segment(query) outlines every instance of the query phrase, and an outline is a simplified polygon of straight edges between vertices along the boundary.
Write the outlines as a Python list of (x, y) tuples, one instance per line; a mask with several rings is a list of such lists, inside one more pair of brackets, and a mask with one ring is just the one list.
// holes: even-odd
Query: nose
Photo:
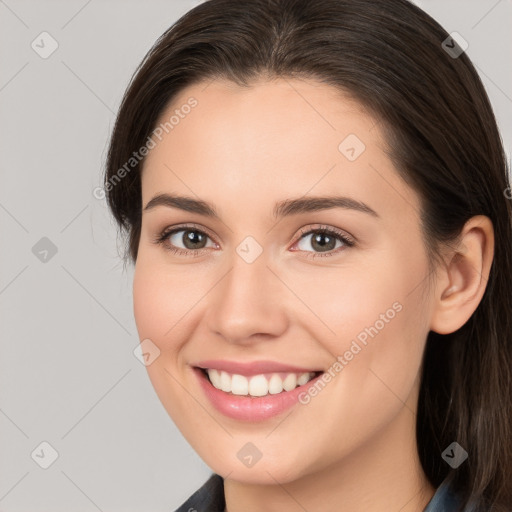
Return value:
[(211, 334), (220, 336), (230, 343), (249, 344), (259, 341), (271, 339), (282, 335), (288, 327), (289, 320), (286, 309), (286, 305), (290, 299), (286, 297), (286, 287), (271, 268), (264, 251), (256, 260), (250, 263), (246, 261), (235, 252), (230, 260), (231, 266), (210, 293), (205, 319)]

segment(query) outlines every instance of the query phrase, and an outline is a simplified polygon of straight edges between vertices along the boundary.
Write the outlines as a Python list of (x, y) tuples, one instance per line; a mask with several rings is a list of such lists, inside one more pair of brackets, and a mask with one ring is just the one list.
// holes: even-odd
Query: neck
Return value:
[(325, 512), (379, 512), (383, 510), (394, 510), (402, 512), (422, 512), (435, 492), (423, 471), (417, 453), (415, 430), (415, 416), (410, 409), (404, 406), (397, 417), (371, 439), (338, 462), (285, 483), (276, 481), (272, 484), (254, 484), (224, 479), (224, 489), (227, 512), (258, 512), (262, 510), (270, 512), (297, 512), (303, 510), (321, 510)]

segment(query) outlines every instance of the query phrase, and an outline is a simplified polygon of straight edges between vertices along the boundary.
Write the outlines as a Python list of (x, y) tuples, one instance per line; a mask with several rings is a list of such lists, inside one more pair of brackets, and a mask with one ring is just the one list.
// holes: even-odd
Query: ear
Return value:
[(449, 250), (448, 255), (442, 268), (438, 269), (430, 329), (440, 334), (450, 334), (464, 325), (476, 309), (482, 298), (487, 284), (494, 255), (494, 232), (492, 222), (487, 216), (477, 215), (468, 220), (462, 229), (458, 246)]

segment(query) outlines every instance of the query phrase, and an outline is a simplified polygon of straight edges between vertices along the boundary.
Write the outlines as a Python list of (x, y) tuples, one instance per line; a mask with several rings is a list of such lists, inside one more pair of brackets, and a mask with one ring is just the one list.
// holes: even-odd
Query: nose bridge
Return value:
[(266, 334), (279, 335), (286, 326), (286, 315), (280, 295), (284, 291), (279, 289), (279, 280), (267, 266), (270, 262), (265, 251), (258, 247), (253, 240), (246, 239), (237, 247), (230, 260), (230, 268), (215, 288), (207, 313), (209, 318), (208, 324), (211, 329), (231, 341), (240, 341), (248, 338), (254, 334)]

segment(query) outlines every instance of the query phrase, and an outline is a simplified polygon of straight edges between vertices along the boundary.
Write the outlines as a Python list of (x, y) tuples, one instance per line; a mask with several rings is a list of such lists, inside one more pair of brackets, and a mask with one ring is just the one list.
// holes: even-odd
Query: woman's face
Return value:
[[(147, 372), (162, 403), (191, 446), (215, 472), (240, 481), (264, 483), (287, 482), (344, 461), (413, 449), (420, 364), (432, 312), (428, 290), (428, 262), (420, 231), (418, 196), (401, 180), (387, 156), (379, 125), (356, 104), (329, 86), (318, 82), (281, 79), (241, 88), (227, 81), (197, 84), (182, 91), (159, 120), (168, 126), (156, 130), (142, 175), (142, 226), (134, 279), (134, 313), (140, 337), (148, 354)], [(230, 371), (212, 378), (218, 386), (236, 393), (216, 389), (198, 367)], [(168, 200), (151, 201), (161, 195), (189, 197), (187, 203)], [(201, 210), (194, 201), (208, 202), (216, 216)], [(325, 372), (304, 385), (309, 372)], [(312, 200), (316, 198), (332, 197), (332, 202)]]

